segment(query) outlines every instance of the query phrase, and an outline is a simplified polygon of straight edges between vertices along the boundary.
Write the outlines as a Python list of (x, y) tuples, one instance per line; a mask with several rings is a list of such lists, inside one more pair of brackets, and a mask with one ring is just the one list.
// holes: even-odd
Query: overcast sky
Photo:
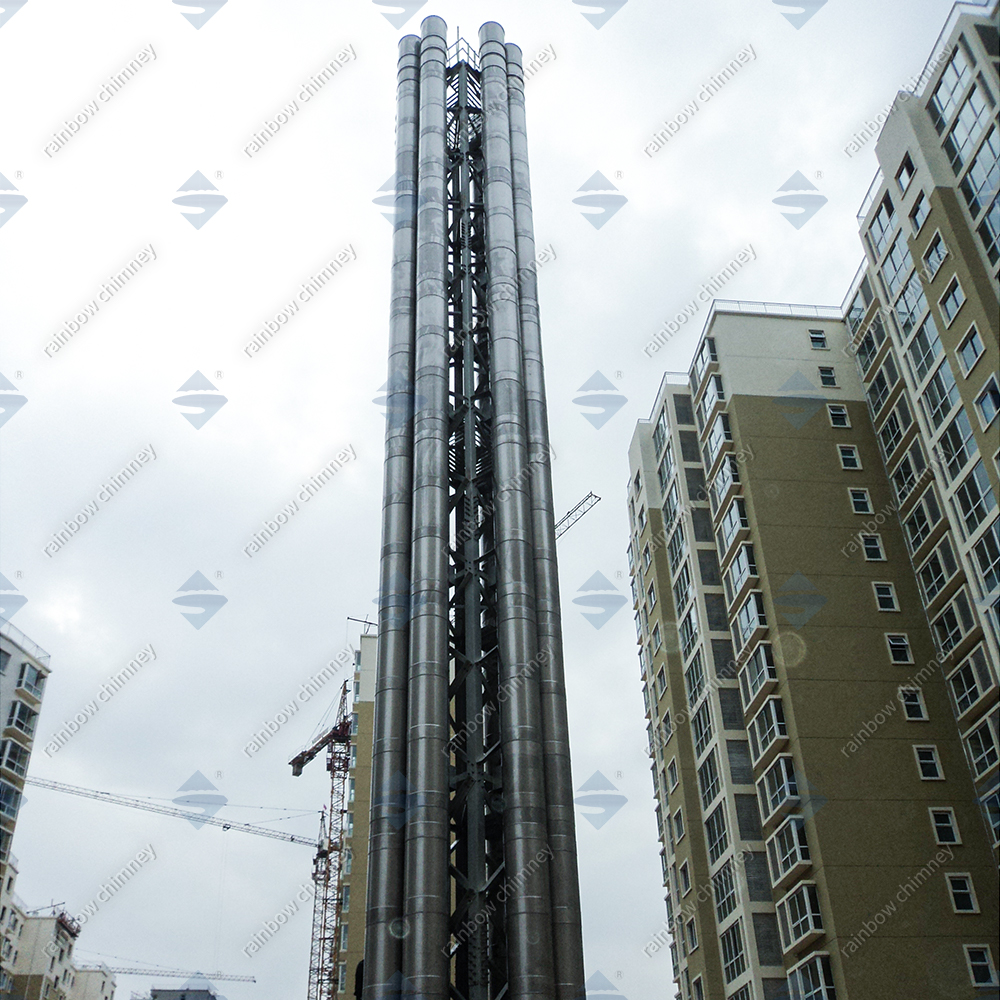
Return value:
[[(593, 489), (603, 500), (559, 542), (576, 788), (601, 770), (629, 801), (602, 829), (578, 822), (588, 977), (600, 969), (629, 1000), (671, 996), (669, 956), (641, 952), (665, 919), (634, 630), (627, 607), (596, 632), (571, 599), (598, 570), (627, 592), (626, 449), (636, 420), (646, 418), (664, 369), (686, 369), (708, 308), (704, 304), (653, 359), (641, 349), (743, 247), (756, 254), (720, 296), (839, 305), (862, 258), (855, 217), (876, 168), (871, 143), (849, 158), (843, 147), (923, 66), (951, 6), (947, 0), (828, 0), (798, 29), (771, 0), (627, 1), (598, 29), (571, 0), (426, 3), (399, 29), (369, 0), (225, 0), (199, 29), (170, 0), (0, 1), (0, 199), (18, 214), (0, 217), (0, 372), (28, 401), (0, 431), (0, 571), (28, 600), (12, 621), (53, 655), (31, 768), (36, 776), (169, 802), (200, 771), (229, 802), (220, 815), (254, 823), (292, 814), (275, 827), (312, 836), (327, 787), (322, 765), (293, 780), (286, 761), (311, 737), (346, 673), (331, 681), (256, 755), (243, 753), (250, 736), (359, 633), (347, 618), (375, 614), (384, 417), (374, 401), (385, 380), (391, 227), (372, 200), (393, 172), (396, 40), (434, 12), (474, 42), (481, 22), (498, 19), (529, 60), (546, 49), (551, 55), (526, 86), (537, 246), (555, 254), (539, 271), (557, 516)], [(15, 839), (20, 894), (32, 907), (59, 901), (79, 913), (112, 874), (150, 845), (156, 857), (85, 925), (78, 955), (257, 976), (257, 984), (219, 984), (230, 1000), (304, 995), (311, 920), (305, 907), (252, 959), (242, 951), (263, 922), (294, 900), (311, 873), (310, 849), (28, 788)], [(100, 694), (101, 685), (146, 646), (156, 653), (57, 753), (44, 752), (53, 733)], [(348, 247), (347, 263), (254, 354), (244, 348), (326, 262)], [(797, 171), (828, 200), (803, 228), (792, 227), (772, 200)], [(261, 524), (295, 501), (309, 477), (346, 452), (338, 472), (255, 554), (250, 545)], [(572, 401), (598, 371), (629, 401), (599, 430)], [(598, 229), (572, 201), (597, 171), (628, 201)], [(207, 582), (228, 600), (198, 629), (173, 598)], [(197, 230), (174, 201), (209, 181), (227, 201)], [(263, 122), (297, 100), (297, 112), (259, 152), (244, 152)], [(305, 81), (338, 55), (343, 68), (307, 103), (299, 99)], [(210, 420), (196, 428), (174, 400), (189, 393), (208, 397)], [(659, 151), (646, 155), (653, 134), (694, 102), (698, 107)], [(708, 100), (702, 85), (744, 51), (739, 71)], [(57, 552), (51, 536), (90, 505), (95, 511)], [(145, 49), (141, 70), (117, 91), (103, 85)], [(142, 265), (121, 289), (105, 283), (134, 258)], [(116, 493), (103, 486), (134, 458), (137, 470)], [(97, 310), (71, 335), (58, 332), (96, 299)], [(60, 146), (52, 136), (79, 114), (85, 122)], [(119, 977), (119, 1000), (151, 980)]]

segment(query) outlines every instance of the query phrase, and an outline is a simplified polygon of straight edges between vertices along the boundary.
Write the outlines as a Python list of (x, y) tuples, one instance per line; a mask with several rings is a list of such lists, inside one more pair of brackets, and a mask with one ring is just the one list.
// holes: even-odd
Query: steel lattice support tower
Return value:
[(380, 608), (364, 1000), (406, 996), (432, 1000), (498, 1000), (502, 997), (576, 1000), (583, 996), (583, 956), (547, 427), (528, 170), (521, 54), (494, 22), (481, 27), (479, 54), (460, 41), (448, 52), (444, 20), (429, 16), (418, 36), (401, 38), (398, 80), (396, 203), (392, 277)]

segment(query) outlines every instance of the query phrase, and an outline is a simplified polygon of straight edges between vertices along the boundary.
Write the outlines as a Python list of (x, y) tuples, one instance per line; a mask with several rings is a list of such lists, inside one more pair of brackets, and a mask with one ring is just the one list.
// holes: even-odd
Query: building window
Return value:
[(686, 923), (687, 940), (689, 951), (693, 951), (697, 949), (698, 945), (698, 940), (696, 924), (695, 920), (693, 919)]
[(773, 697), (766, 700), (762, 708), (751, 721), (748, 727), (748, 731), (751, 753), (755, 762), (759, 761), (776, 740), (787, 738), (787, 729), (783, 711), (783, 705), (780, 697)]
[(776, 908), (783, 949), (786, 953), (808, 936), (816, 937), (824, 931), (816, 883), (811, 882), (799, 884), (778, 903)]
[(766, 628), (767, 624), (763, 596), (760, 592), (751, 592), (737, 613), (734, 625), (735, 638), (741, 648), (748, 642), (755, 631), (759, 628)]
[(994, 686), (983, 646), (978, 646), (949, 679), (959, 715), (964, 714), (989, 690)]
[(977, 85), (974, 85), (958, 114), (955, 124), (943, 143), (943, 148), (950, 161), (955, 174), (959, 174), (983, 132), (990, 122), (992, 116), (990, 107)]
[(996, 501), (982, 460), (980, 460), (956, 491), (956, 496), (966, 531), (971, 534), (996, 506)]
[(946, 322), (946, 326), (950, 326), (965, 300), (965, 296), (957, 277), (954, 277), (938, 303), (940, 311)]
[(825, 332), (822, 330), (809, 329), (809, 336), (811, 348), (815, 350), (829, 350)]
[(936, 746), (932, 745), (914, 745), (913, 749), (921, 779), (925, 781), (938, 780), (944, 780), (944, 776)]
[(880, 259), (895, 227), (896, 219), (892, 199), (886, 194), (873, 217), (868, 233), (869, 242), (876, 262)]
[(924, 600), (928, 605), (957, 571), (957, 564), (947, 535), (927, 560), (920, 568), (918, 572), (918, 579), (924, 594)]
[(835, 368), (831, 366), (818, 366), (819, 375), (821, 386), (828, 387), (837, 387), (838, 385), (836, 377)]
[(651, 581), (647, 591), (647, 598), (649, 610), (651, 610), (655, 607), (656, 601), (655, 582)]
[(675, 606), (675, 612), (678, 614), (682, 613), (686, 607), (691, 595), (691, 577), (689, 564), (685, 562), (673, 586), (673, 591)]
[(681, 523), (674, 532), (668, 544), (668, 556), (672, 573), (676, 572), (686, 550), (686, 542), (683, 523)]
[(672, 758), (667, 767), (667, 773), (669, 790), (672, 791), (678, 786), (679, 780), (679, 775), (676, 760)]
[(946, 875), (954, 913), (978, 913), (979, 909), (970, 873), (947, 873)]
[(901, 192), (905, 193), (909, 185), (915, 174), (915, 170), (911, 159), (908, 153), (906, 153), (896, 174), (896, 181)]
[(848, 428), (851, 426), (848, 411), (846, 406), (839, 404), (828, 404), (827, 407), (829, 420), (832, 427), (837, 427)]
[(720, 557), (724, 558), (733, 540), (739, 531), (749, 527), (749, 523), (744, 500), (738, 496), (730, 504), (722, 518), (719, 531), (719, 545)]
[(16, 820), (21, 800), (21, 791), (13, 785), (4, 780), (0, 780), (0, 815), (12, 820)]
[(33, 738), (36, 726), (38, 714), (25, 703), (15, 698), (11, 703), (7, 721), (7, 727), (13, 726), (25, 734), (28, 738)]
[(867, 489), (859, 488), (861, 489), (851, 488), (849, 494), (853, 512), (856, 514), (868, 514), (873, 513), (869, 492)]
[(682, 896), (690, 892), (692, 887), (690, 875), (689, 865), (686, 860), (680, 867), (679, 871), (680, 875), (680, 887)]
[(998, 980), (989, 945), (965, 945), (964, 949), (971, 982), (976, 985), (997, 985)]
[(717, 764), (717, 756), (714, 748), (698, 771), (698, 775), (702, 806), (706, 810), (719, 793), (721, 786)]
[(968, 599), (964, 591), (959, 591), (955, 598), (934, 621), (932, 627), (935, 638), (942, 653), (946, 653), (953, 649), (974, 626), (975, 622), (970, 609)]
[(938, 231), (931, 240), (923, 256), (926, 277), (929, 283), (935, 277), (942, 263), (948, 255), (948, 248)]
[(872, 584), (876, 599), (877, 605), (879, 611), (900, 611), (893, 583), (874, 583)]
[(985, 592), (990, 593), (996, 590), (1000, 581), (1000, 522), (995, 520), (986, 530), (980, 541), (975, 545), (974, 550)]
[(992, 423), (1000, 409), (1000, 389), (998, 385), (997, 378), (994, 374), (987, 382), (975, 400), (975, 404), (981, 424), (984, 429)]
[(673, 816), (673, 825), (677, 841), (679, 842), (685, 836), (685, 827), (682, 809), (678, 810)]
[(746, 971), (746, 961), (744, 951), (742, 932), (742, 920), (737, 920), (729, 929), (720, 936), (724, 976), (726, 983), (731, 983)]
[(698, 977), (692, 984), (693, 996), (693, 1000), (705, 1000), (705, 996), (702, 977)]
[(891, 662), (901, 664), (913, 664), (913, 660), (907, 634), (886, 634), (886, 639), (890, 653)]
[(778, 757), (765, 773), (758, 783), (758, 789), (764, 821), (789, 800), (798, 800), (798, 792), (792, 757), (786, 754)]
[(933, 528), (941, 518), (941, 513), (933, 487), (929, 487), (924, 493), (921, 498), (914, 507), (913, 512), (904, 523), (908, 543), (912, 552), (916, 552), (927, 538)]
[(817, 953), (811, 956), (803, 963), (792, 968), (789, 973), (790, 994), (798, 1000), (836, 1000), (836, 995), (832, 970), (828, 954)]
[(710, 864), (714, 864), (722, 855), (728, 847), (728, 834), (725, 807), (725, 802), (722, 802), (706, 820), (705, 826)]
[(968, 375), (984, 351), (983, 344), (975, 326), (972, 326), (957, 350), (958, 356), (963, 373)]
[(971, 215), (974, 219), (997, 188), (998, 162), (1000, 155), (1000, 134), (995, 128), (990, 131), (975, 157), (960, 185)]
[(857, 447), (852, 445), (838, 445), (838, 451), (841, 468), (847, 470), (860, 470), (862, 467)]
[(863, 534), (861, 538), (866, 561), (886, 561), (882, 544), (881, 536), (877, 534)]
[(1000, 258), (1000, 198), (994, 198), (977, 231), (991, 265), (995, 265)]
[(945, 129), (959, 102), (971, 75), (967, 61), (961, 48), (957, 46), (930, 99), (927, 108), (937, 132), (941, 134)]
[(692, 719), (691, 724), (695, 742), (696, 756), (700, 756), (708, 746), (712, 738), (713, 733), (709, 701), (706, 701)]
[(899, 700), (903, 707), (905, 717), (907, 721), (928, 721), (928, 716), (921, 689), (917, 688), (900, 687), (898, 694)]
[(662, 644), (661, 632), (659, 623), (657, 622), (654, 626), (652, 633), (654, 652), (658, 652)]
[(657, 694), (658, 697), (662, 696), (667, 687), (667, 683), (664, 668), (662, 667), (657, 671), (655, 682)]
[(699, 650), (685, 672), (685, 684), (689, 707), (693, 708), (704, 690), (705, 684), (705, 677), (701, 651)]
[(772, 883), (776, 886), (795, 868), (808, 866), (811, 862), (804, 819), (793, 816), (784, 822), (768, 842), (767, 849), (771, 872)]
[(732, 862), (727, 862), (712, 879), (715, 902), (717, 920), (720, 925), (735, 909), (737, 902), (737, 896)]
[(776, 682), (777, 678), (777, 673), (774, 661), (773, 650), (770, 643), (760, 643), (756, 648), (747, 663), (739, 673), (740, 686), (744, 709), (751, 705), (756, 696), (766, 684)]
[(929, 209), (927, 200), (921, 192), (917, 197), (914, 206), (909, 215), (911, 226), (913, 233), (917, 234), (920, 230), (929, 213)]
[(939, 450), (947, 471), (949, 480), (953, 480), (976, 452), (977, 448), (972, 427), (965, 410), (960, 410), (955, 418), (941, 436)]
[(978, 725), (965, 740), (974, 776), (977, 780), (985, 775), (996, 766), (998, 760), (997, 737), (994, 731), (997, 725), (998, 714), (994, 712), (991, 716)]
[(644, 506), (640, 506), (637, 516), (638, 529), (640, 533), (644, 530), (646, 523), (646, 514)]
[(0, 746), (0, 765), (21, 777), (25, 777), (30, 757), (30, 752), (15, 740), (4, 740)]
[(648, 544), (644, 546), (643, 553), (643, 565), (644, 571), (648, 569), (652, 560), (651, 551)]

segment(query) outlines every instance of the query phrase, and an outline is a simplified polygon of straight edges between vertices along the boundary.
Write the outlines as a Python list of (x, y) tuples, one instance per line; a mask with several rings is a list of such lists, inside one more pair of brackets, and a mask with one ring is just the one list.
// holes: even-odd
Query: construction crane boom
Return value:
[(84, 788), (37, 777), (27, 776), (24, 782), (35, 786), (172, 817), (195, 821), (202, 824), (217, 826), (225, 830), (234, 830), (291, 843), (316, 847), (316, 841), (310, 838), (274, 830), (252, 824), (222, 819), (144, 800), (102, 791)]
[(109, 971), (116, 974), (127, 975), (160, 976), (166, 978), (200, 978), (210, 981), (256, 982), (255, 976), (229, 975), (220, 972), (206, 973), (172, 970), (105, 966)]
[(559, 538), (594, 506), (602, 499), (591, 491), (586, 496), (555, 524), (555, 538)]
[(352, 728), (352, 717), (348, 710), (348, 682), (344, 681), (334, 726), (290, 761), (294, 777), (301, 775), (304, 767), (325, 749), (327, 753), (327, 769), (330, 774), (330, 800), (321, 822), (320, 840), (314, 860), (313, 877), (315, 891), (307, 1000), (331, 1000), (337, 992), (337, 955), (340, 948), (340, 935), (345, 844), (344, 817), (346, 810)]

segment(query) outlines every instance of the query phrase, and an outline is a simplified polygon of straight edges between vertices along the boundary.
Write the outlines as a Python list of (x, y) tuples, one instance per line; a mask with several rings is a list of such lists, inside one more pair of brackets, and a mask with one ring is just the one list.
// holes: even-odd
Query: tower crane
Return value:
[(27, 775), (24, 782), (39, 787), (177, 818), (189, 820), (193, 819), (202, 824), (218, 826), (225, 830), (235, 830), (282, 841), (316, 847), (316, 841), (310, 838), (274, 830), (253, 824), (236, 822), (211, 816), (197, 814), (190, 811), (149, 801), (102, 791), (84, 788), (59, 782)]
[(256, 983), (255, 977), (251, 976), (225, 974), (220, 972), (206, 973), (166, 969), (155, 969), (126, 967), (104, 966), (109, 971), (116, 974), (171, 978), (200, 978), (210, 982), (215, 981), (249, 982)]
[(601, 498), (592, 492), (588, 494), (555, 524), (555, 536), (557, 540), (563, 534), (599, 502)]
[(348, 682), (344, 681), (335, 724), (308, 748), (297, 755), (289, 762), (294, 776), (301, 776), (304, 767), (325, 749), (327, 754), (326, 766), (330, 776), (330, 802), (321, 819), (320, 839), (314, 859), (313, 877), (315, 889), (308, 989), (308, 1000), (333, 1000), (337, 991), (336, 960), (341, 921), (345, 842), (344, 829), (350, 761), (350, 747), (352, 731), (352, 717), (348, 710)]

